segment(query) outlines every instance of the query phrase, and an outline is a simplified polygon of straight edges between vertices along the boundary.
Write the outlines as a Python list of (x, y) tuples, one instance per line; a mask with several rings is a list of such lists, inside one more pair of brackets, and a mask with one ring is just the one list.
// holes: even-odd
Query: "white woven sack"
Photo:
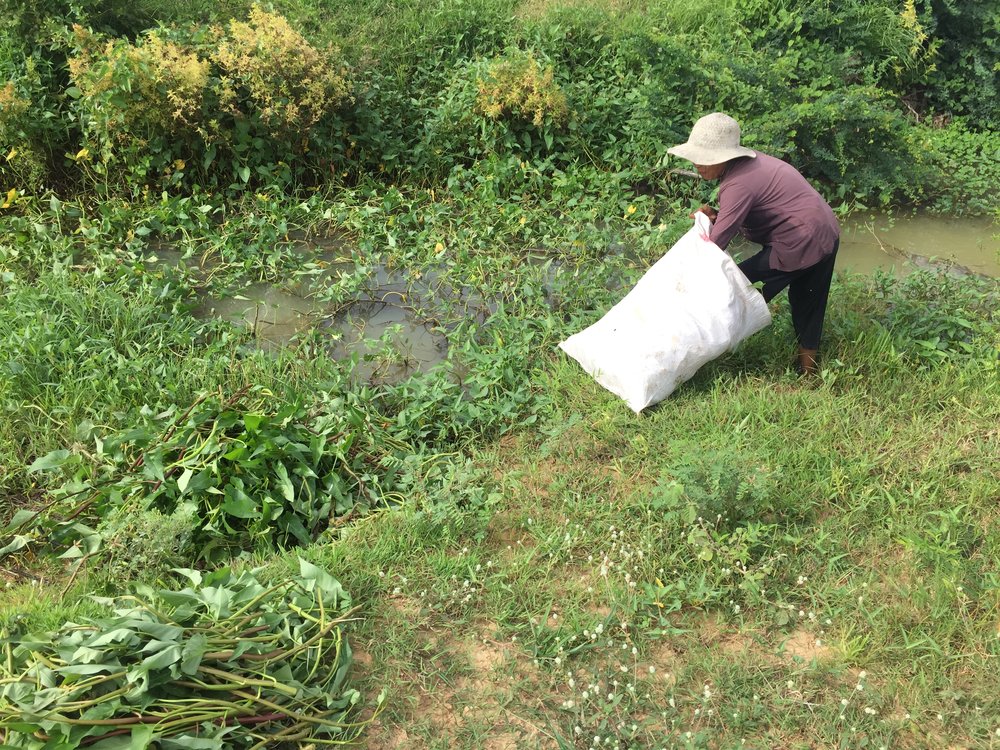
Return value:
[(699, 211), (693, 227), (665, 255), (650, 268), (633, 289), (599, 321), (558, 345), (604, 387), (624, 399), (635, 413), (666, 398), (680, 384), (693, 376), (701, 366), (737, 346), (741, 341), (770, 324), (771, 314), (761, 294), (753, 288), (731, 257), (708, 239), (711, 221)]

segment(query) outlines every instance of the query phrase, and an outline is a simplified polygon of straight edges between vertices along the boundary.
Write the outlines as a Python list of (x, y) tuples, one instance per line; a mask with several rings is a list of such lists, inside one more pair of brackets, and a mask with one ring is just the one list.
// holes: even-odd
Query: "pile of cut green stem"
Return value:
[(281, 742), (306, 741), (321, 745), (343, 744), (358, 734), (363, 725), (350, 723), (347, 715), (360, 698), (357, 691), (344, 688), (352, 658), (341, 628), (352, 612), (347, 594), (327, 572), (302, 560), (299, 575), (273, 584), (263, 583), (252, 573), (183, 571), (194, 585), (178, 591), (140, 587), (137, 595), (102, 601), (116, 606), (113, 617), (80, 624), (68, 623), (55, 635), (8, 637), (4, 662), (0, 668), (0, 737), (6, 746), (27, 748), (86, 747), (127, 735), (142, 748), (155, 740), (163, 748), (265, 748)]

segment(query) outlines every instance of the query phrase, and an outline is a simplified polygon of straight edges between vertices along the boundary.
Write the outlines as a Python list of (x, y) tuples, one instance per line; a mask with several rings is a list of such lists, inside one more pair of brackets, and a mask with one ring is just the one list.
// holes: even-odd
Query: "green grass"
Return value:
[[(1000, 294), (996, 280), (921, 272), (904, 279), (837, 277), (816, 379), (792, 373), (793, 337), (785, 298), (773, 302), (774, 324), (682, 385), (666, 402), (637, 417), (557, 351), (557, 342), (597, 320), (688, 227), (688, 210), (711, 199), (711, 187), (675, 174), (663, 151), (685, 137), (696, 115), (721, 107), (742, 121), (747, 144), (788, 157), (841, 202), (838, 211), (911, 199), (936, 212), (996, 213), (996, 124), (901, 109), (950, 90), (948, 80), (909, 96), (932, 69), (898, 4), (674, 0), (351, 0), (335, 8), (318, 0), (277, 0), (273, 5), (315, 45), (335, 44), (349, 63), (356, 100), (295, 139), (236, 126), (232, 152), (208, 148), (196, 131), (112, 132), (117, 156), (106, 163), (86, 134), (93, 98), (66, 96), (65, 47), (37, 51), (38, 70), (20, 59), (28, 39), (0, 39), (0, 62), (15, 82), (0, 171), (0, 497), (0, 524), (48, 508), (40, 523), (15, 530), (11, 554), (0, 558), (0, 642), (108, 613), (92, 596), (124, 594), (141, 582), (177, 583), (172, 566), (259, 568), (279, 579), (304, 557), (333, 573), (360, 607), (349, 631), (368, 749), (589, 749), (1000, 748), (997, 660), (1000, 655)], [(330, 326), (299, 336), (284, 349), (266, 348), (253, 331), (201, 317), (202, 304), (272, 283), (328, 316), (384, 291), (386, 277), (410, 314), (448, 344), (442, 366), (397, 383), (363, 382), (355, 363), (330, 359)], [(494, 57), (527, 50), (549, 65), (573, 112), (565, 127), (483, 115), (477, 78)], [(152, 19), (181, 24), (245, 18), (251, 2), (144, 0), (127, 13), (104, 1), (88, 4), (87, 22), (131, 37)], [(303, 515), (312, 544), (279, 550), (267, 518), (243, 547), (239, 533), (268, 497)], [(50, 31), (36, 16), (67, 20), (57, 1), (0, 26)], [(926, 8), (927, 50), (961, 36)], [(374, 362), (397, 363), (407, 355), (385, 340)], [(956, 104), (956, 112), (988, 108), (978, 96)], [(968, 68), (990, 41), (984, 36), (960, 65)], [(337, 511), (308, 517), (333, 496)]]
[[(681, 391), (646, 417), (636, 418), (568, 363), (554, 362), (547, 383), (558, 407), (544, 426), (477, 451), (476, 459), (494, 478), (496, 497), (489, 506), (450, 522), (434, 523), (425, 513), (405, 511), (356, 527), (335, 543), (314, 552), (371, 605), (354, 643), (369, 655), (364, 680), (397, 688), (369, 747), (406, 735), (410, 747), (481, 747), (485, 736), (519, 747), (590, 747), (595, 735), (626, 747), (830, 747), (990, 747), (999, 707), (991, 678), (1000, 646), (1000, 602), (997, 597), (998, 395), (994, 374), (958, 368), (938, 372), (844, 377), (813, 384), (780, 372), (752, 378), (730, 371)], [(744, 517), (739, 523), (707, 517), (690, 525), (655, 505), (665, 486), (681, 481), (685, 497), (696, 497), (712, 474), (754, 485), (722, 512)], [(845, 346), (835, 354), (849, 360), (886, 354)], [(774, 507), (762, 516), (746, 511), (739, 502)]]
[[(346, 516), (304, 549), (270, 552), (259, 546), (223, 564), (287, 568), (300, 554), (334, 573), (362, 608), (350, 634), (370, 726), (362, 743), (371, 748), (590, 748), (622, 748), (993, 747), (999, 743), (994, 673), (1000, 646), (997, 508), (1000, 491), (1000, 380), (997, 368), (996, 282), (921, 273), (902, 281), (842, 277), (834, 285), (819, 378), (802, 380), (791, 371), (792, 337), (786, 301), (774, 302), (775, 322), (638, 418), (556, 350), (558, 340), (594, 320), (616, 299), (613, 279), (627, 285), (676, 238), (682, 220), (660, 229), (654, 214), (681, 215), (681, 207), (637, 200), (634, 215), (610, 188), (552, 221), (545, 204), (522, 209), (514, 198), (367, 187), (293, 203), (276, 200), (230, 213), (225, 229), (189, 215), (176, 199), (94, 215), (89, 238), (80, 239), (66, 208), (38, 206), (4, 219), (10, 241), (0, 245), (3, 278), (0, 386), (3, 517), (54, 498), (99, 467), (97, 444), (171, 407), (181, 414), (205, 393), (223, 398), (248, 386), (273, 390), (276, 403), (298, 398), (318, 419), (352, 406), (366, 435), (351, 454), (365, 487), (386, 487), (387, 511)], [(279, 354), (255, 350), (252, 334), (190, 314), (197, 293), (232, 294), (263, 279), (308, 289), (338, 305), (371, 286), (378, 267), (407, 273), (413, 294), (429, 279), (439, 296), (414, 305), (436, 317), (451, 347), (445, 369), (399, 384), (362, 388), (309, 336)], [(1, 561), (0, 624), (9, 632), (48, 630), (101, 612), (88, 595), (127, 591), (128, 564), (99, 557), (76, 570), (35, 545)], [(180, 518), (148, 513), (114, 522), (164, 542), (144, 549), (142, 578), (177, 554), (166, 534), (184, 535)], [(356, 268), (339, 280), (327, 275), (330, 249), (295, 246), (295, 229), (307, 236), (335, 234)], [(466, 288), (498, 304), (494, 315), (470, 324), (447, 291)], [(139, 259), (167, 240), (190, 257), (176, 268), (152, 268)], [(73, 471), (28, 472), (33, 460), (58, 448), (76, 457)], [(225, 475), (259, 475), (263, 463), (248, 460)], [(153, 228), (144, 241), (130, 233), (136, 225)], [(617, 239), (627, 252), (606, 252)], [(551, 262), (526, 263), (529, 252)]]

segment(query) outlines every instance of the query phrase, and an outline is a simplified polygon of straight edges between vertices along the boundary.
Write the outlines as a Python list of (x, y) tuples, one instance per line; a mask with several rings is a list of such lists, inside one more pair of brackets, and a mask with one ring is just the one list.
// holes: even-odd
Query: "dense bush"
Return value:
[[(947, 0), (831, 4), (817, 0), (784, 0), (779, 3), (514, 2), (510, 0), (449, 0), (438, 5), (355, 0), (335, 13), (310, 0), (289, 0), (279, 5), (284, 16), (237, 0), (213, 8), (151, 0), (124, 11), (112, 0), (94, 0), (68, 9), (52, 0), (37, 7), (19, 3), (0, 32), (0, 67), (7, 75), (0, 118), (0, 173), (9, 187), (32, 191), (73, 178), (106, 194), (137, 193), (142, 187), (201, 186), (233, 192), (269, 186), (294, 189), (326, 183), (441, 181), (459, 169), (509, 158), (525, 162), (545, 174), (588, 167), (630, 186), (665, 185), (666, 168), (684, 165), (665, 159), (665, 147), (684, 138), (695, 118), (710, 111), (725, 110), (742, 122), (749, 143), (791, 160), (834, 201), (881, 206), (921, 195), (920, 180), (941, 183), (941, 159), (919, 159), (914, 119), (938, 122), (966, 113), (965, 128), (994, 139), (997, 21), (984, 10), (965, 8)], [(73, 20), (80, 22), (66, 45), (42, 44)], [(973, 25), (983, 33), (961, 48)], [(547, 178), (538, 189), (551, 192), (557, 186)], [(967, 199), (978, 211), (987, 198)], [(966, 192), (983, 195), (974, 183)]]
[(287, 182), (294, 170), (299, 179), (309, 179), (310, 137), (316, 125), (349, 98), (347, 73), (335, 50), (319, 51), (307, 43), (283, 18), (254, 7), (247, 22), (238, 21), (190, 34), (168, 30), (148, 32), (134, 43), (124, 39), (106, 39), (75, 25), (68, 67), (74, 86), (67, 92), (74, 98), (73, 111), (81, 123), (85, 145), (77, 157), (87, 172), (113, 184), (177, 183), (190, 171), (203, 183), (231, 182), (235, 187), (284, 177)]
[(999, 205), (995, 187), (1000, 184), (1000, 143), (995, 133), (974, 131), (963, 121), (956, 121), (942, 128), (924, 126), (914, 129), (915, 141), (922, 156), (923, 166), (921, 178), (914, 183), (915, 200), (935, 211), (960, 215), (990, 213), (996, 211)]
[(46, 84), (52, 78), (47, 59), (38, 55), (23, 57), (23, 63), (17, 67), (11, 60), (0, 59), (0, 81), (6, 79), (6, 83), (0, 84), (0, 185), (5, 193), (12, 189), (24, 193), (40, 191), (61, 170), (62, 160), (61, 148), (68, 142), (69, 125), (58, 97)]
[(933, 66), (926, 70), (923, 76), (913, 82), (911, 94), (926, 116), (969, 117), (969, 123), (979, 130), (1000, 130), (1000, 11), (995, 2), (962, 2), (958, 0), (916, 0), (920, 21), (928, 36), (923, 43), (929, 51)]
[(885, 101), (877, 88), (865, 85), (819, 92), (807, 91), (805, 99), (788, 105), (753, 123), (763, 148), (793, 163), (805, 174), (823, 183), (824, 191), (837, 201), (855, 202), (864, 205), (884, 205), (890, 202), (913, 181), (917, 174), (913, 168), (916, 155), (912, 143), (907, 137), (909, 129), (901, 113)]

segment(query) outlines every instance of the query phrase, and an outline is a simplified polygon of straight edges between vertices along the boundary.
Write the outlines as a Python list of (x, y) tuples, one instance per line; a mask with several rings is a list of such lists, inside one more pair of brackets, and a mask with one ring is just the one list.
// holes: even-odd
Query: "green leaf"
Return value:
[(11, 542), (2, 548), (0, 548), (0, 557), (22, 549), (27, 546), (33, 541), (32, 537), (25, 535), (16, 535)]
[(258, 514), (256, 504), (242, 489), (231, 482), (226, 488), (225, 494), (226, 498), (221, 507), (224, 512), (236, 518), (246, 519), (255, 518)]
[(71, 454), (69, 450), (63, 449), (53, 451), (35, 460), (28, 469), (28, 474), (60, 467), (67, 462)]
[(281, 490), (285, 500), (290, 503), (294, 502), (295, 496), (294, 488), (290, 479), (286, 468), (284, 464), (279, 462), (275, 466), (275, 472), (277, 476), (277, 487)]
[(219, 733), (214, 737), (196, 737), (188, 735), (183, 735), (173, 739), (163, 739), (159, 742), (163, 750), (222, 750), (225, 746), (223, 741), (224, 735), (235, 731), (235, 727), (228, 727), (217, 730)]
[(81, 664), (77, 665), (69, 665), (53, 670), (60, 674), (67, 675), (88, 676), (103, 673), (113, 674), (117, 672), (121, 671), (121, 666), (116, 664)]
[(114, 643), (133, 643), (137, 641), (138, 637), (133, 629), (120, 627), (97, 636), (93, 639), (84, 645), (94, 648)]
[(194, 675), (201, 663), (203, 656), (207, 649), (207, 637), (202, 634), (196, 634), (185, 643), (182, 651), (181, 672), (188, 675)]
[(250, 177), (251, 171), (249, 167), (243, 165), (238, 171), (239, 176), (244, 184), (248, 183)]
[(307, 590), (312, 590), (317, 587), (322, 590), (326, 606), (335, 606), (345, 601), (345, 606), (349, 606), (348, 597), (340, 583), (329, 573), (315, 565), (299, 557), (300, 571), (300, 577), (304, 579)]
[(180, 644), (172, 644), (160, 650), (143, 660), (141, 667), (149, 671), (170, 666), (179, 662), (182, 655), (182, 650)]
[(35, 511), (22, 508), (17, 511), (9, 523), (3, 530), (4, 533), (9, 533), (14, 531), (31, 521), (38, 515), (38, 511)]
[(189, 467), (183, 471), (181, 475), (177, 480), (177, 485), (179, 492), (183, 495), (187, 488), (194, 471)]
[(154, 726), (140, 725), (133, 728), (129, 736), (118, 736), (107, 738), (89, 746), (93, 750), (147, 750), (153, 742), (154, 736)]
[(133, 628), (138, 632), (148, 635), (156, 640), (170, 642), (178, 641), (184, 636), (184, 629), (181, 627), (149, 620), (134, 622)]

